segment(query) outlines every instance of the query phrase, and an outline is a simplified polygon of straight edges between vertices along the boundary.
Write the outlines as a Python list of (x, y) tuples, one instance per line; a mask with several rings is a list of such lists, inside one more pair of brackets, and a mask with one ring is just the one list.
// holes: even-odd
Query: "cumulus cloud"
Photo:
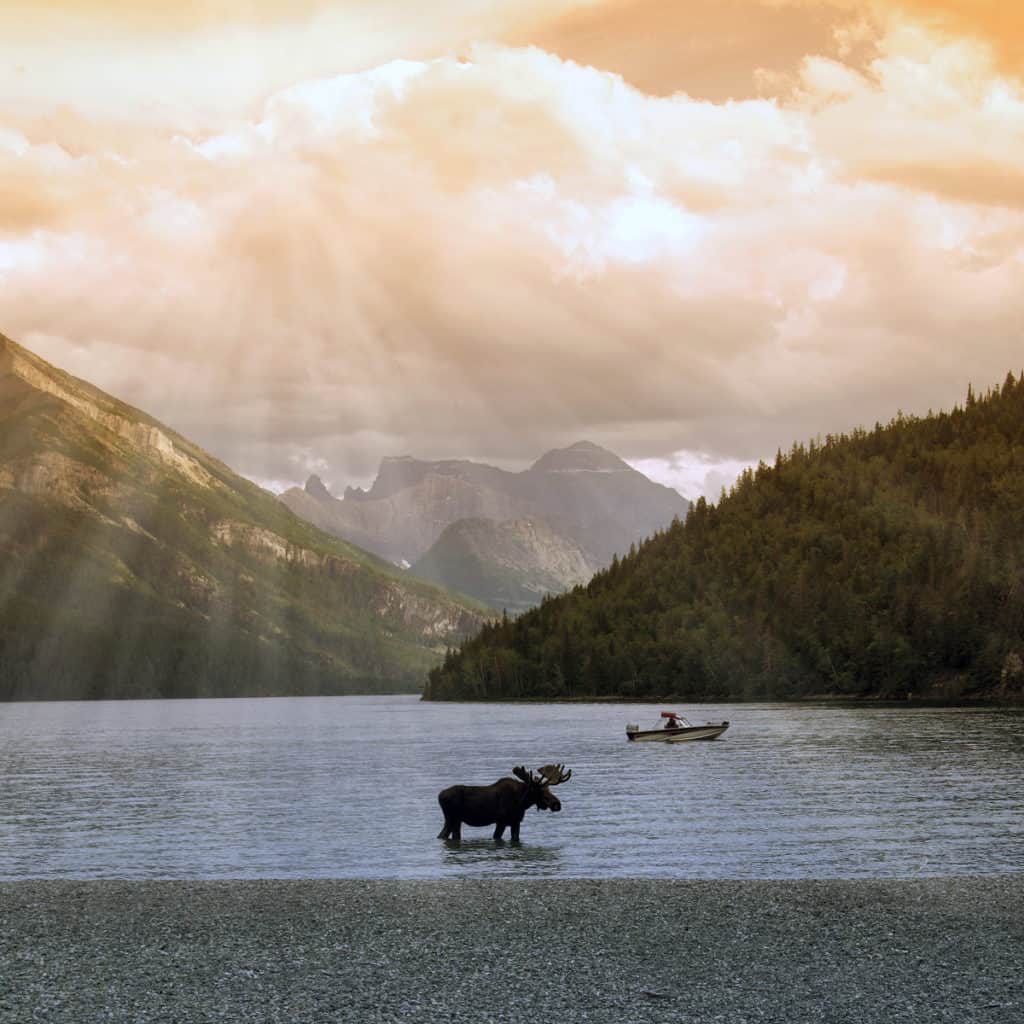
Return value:
[(1024, 66), (1024, 9), (1020, 4), (1001, 0), (972, 0), (968, 4), (962, 0), (887, 0), (885, 6), (890, 12), (909, 15), (930, 29), (940, 31), (953, 38), (968, 36), (985, 44), (995, 56), (1002, 72), (1019, 77)]
[(668, 4), (660, 0), (598, 0), (564, 10), (547, 11), (508, 36), (512, 43), (532, 43), (569, 60), (614, 71), (646, 94), (667, 96), (678, 92), (718, 102), (761, 95), (767, 82), (781, 80), (795, 71), (806, 54), (840, 54), (857, 60), (868, 51), (872, 33), (862, 31), (872, 13), (868, 0), (687, 0)]
[(824, 95), (829, 103), (815, 116), (815, 131), (820, 144), (842, 160), (851, 176), (874, 178), (938, 192), (954, 199), (1020, 207), (1024, 202), (1021, 126), (1024, 122), (1024, 85), (996, 73), (989, 50), (972, 40), (962, 39), (937, 45), (935, 37), (916, 25), (897, 28), (881, 44), (881, 54), (862, 75), (827, 60), (806, 60), (801, 73), (808, 102), (818, 103)]
[(956, 401), (967, 385), (999, 381), (1018, 360), (1020, 295), (1024, 293), (1024, 213), (1012, 199), (1024, 157), (1020, 87), (978, 39), (952, 39), (900, 21), (874, 40), (871, 58), (846, 62), (837, 50), (798, 61), (779, 96), (732, 102), (645, 93), (618, 75), (532, 46), (480, 45), (431, 59), (393, 59), (368, 68), (294, 80), (251, 109), (187, 123), (176, 116), (113, 120), (100, 109), (9, 116), (0, 133), (0, 328), (57, 363), (157, 415), (255, 479), (288, 483), (316, 470), (336, 487), (367, 480), (382, 455), (466, 456), (520, 466), (547, 448), (588, 437), (645, 466), (658, 478), (708, 490), (738, 467), (805, 438)]

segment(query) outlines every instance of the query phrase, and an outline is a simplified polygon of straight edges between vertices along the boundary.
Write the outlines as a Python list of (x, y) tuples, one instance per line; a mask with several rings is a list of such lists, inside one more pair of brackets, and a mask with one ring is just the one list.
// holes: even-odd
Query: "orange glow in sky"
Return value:
[(218, 0), (206, 3), (0, 0), (0, 329), (48, 359), (154, 414), (256, 480), (296, 483), (315, 470), (336, 490), (368, 479), (381, 455), (478, 458), (518, 467), (546, 449), (586, 438), (606, 445), (662, 480), (694, 486), (691, 467), (736, 467), (809, 437), (948, 405), (1024, 366), (1024, 6), (992, 0), (495, 0), (450, 0), (439, 11), (404, 0)]

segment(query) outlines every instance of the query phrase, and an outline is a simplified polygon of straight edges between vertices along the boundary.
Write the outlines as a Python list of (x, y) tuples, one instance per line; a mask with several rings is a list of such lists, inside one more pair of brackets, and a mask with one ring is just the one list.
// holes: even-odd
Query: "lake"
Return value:
[[(692, 720), (728, 718), (732, 726), (720, 740), (675, 745), (626, 743), (625, 723), (654, 724), (660, 705), (423, 704), (414, 697), (333, 698), (0, 704), (0, 878), (453, 878), (457, 877), (868, 878), (1024, 872), (1024, 711), (995, 709), (844, 707), (801, 705), (721, 705), (682, 709)], [(494, 843), (488, 829), (465, 829), (458, 848), (435, 839), (442, 823), (436, 792), (453, 783), (490, 783), (521, 763), (534, 769), (553, 760), (573, 768), (573, 778), (558, 789), (563, 813), (527, 812), (520, 845)]]

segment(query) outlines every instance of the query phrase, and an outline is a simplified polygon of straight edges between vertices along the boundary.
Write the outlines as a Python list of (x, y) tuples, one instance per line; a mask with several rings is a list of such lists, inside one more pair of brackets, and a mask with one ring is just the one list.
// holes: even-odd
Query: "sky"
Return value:
[(154, 415), (252, 478), (278, 490), (317, 472), (334, 491), (370, 482), (381, 457), (469, 458), (522, 469), (546, 450), (587, 438), (690, 497), (715, 497), (741, 467), (811, 438), (951, 406), (1024, 367), (1024, 4), (1002, 0), (455, 0), (433, 6), (407, 0), (0, 0), (0, 330), (52, 362)]

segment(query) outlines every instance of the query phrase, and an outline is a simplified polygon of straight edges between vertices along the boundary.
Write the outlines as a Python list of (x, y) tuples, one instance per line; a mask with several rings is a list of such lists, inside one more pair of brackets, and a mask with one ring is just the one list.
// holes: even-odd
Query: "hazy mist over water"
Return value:
[[(626, 743), (625, 722), (654, 723), (661, 705), (486, 705), (422, 704), (414, 697), (0, 704), (0, 878), (440, 878), (479, 877), (848, 878), (988, 874), (1024, 871), (1024, 712), (989, 709), (844, 708), (802, 705), (726, 705), (680, 708), (693, 720), (728, 718), (733, 725), (717, 742), (671, 745)], [(573, 778), (558, 789), (563, 813), (527, 812), (520, 846), (493, 843), (489, 829), (465, 829), (459, 848), (435, 839), (442, 822), (436, 792), (453, 783), (490, 783), (521, 763), (533, 768), (554, 760), (573, 768)]]

